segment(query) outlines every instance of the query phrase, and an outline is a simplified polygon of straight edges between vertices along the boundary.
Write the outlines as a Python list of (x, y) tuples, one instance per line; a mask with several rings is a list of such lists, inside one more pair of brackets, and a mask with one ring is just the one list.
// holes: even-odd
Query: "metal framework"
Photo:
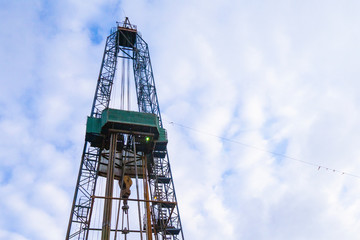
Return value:
[[(92, 236), (96, 236), (91, 232), (102, 232), (101, 239), (120, 239), (119, 234), (123, 234), (125, 240), (131, 233), (139, 235), (135, 239), (147, 239), (170, 239), (175, 240), (184, 239), (172, 175), (166, 145), (162, 145), (155, 142), (151, 145), (149, 141), (149, 133), (136, 132), (117, 128), (112, 126), (108, 131), (101, 144), (94, 144), (94, 139), (86, 137), (70, 216), (66, 239), (88, 239)], [(109, 106), (114, 78), (119, 58), (126, 58), (132, 60), (138, 107), (138, 111), (142, 113), (149, 113), (157, 116), (160, 128), (162, 128), (162, 122), (150, 57), (148, 45), (138, 33), (135, 25), (131, 25), (127, 17), (124, 22), (118, 25), (107, 38), (103, 57), (90, 116), (92, 118), (101, 118), (102, 114)], [(96, 204), (104, 209), (101, 215), (103, 219), (102, 226), (95, 226), (93, 219), (95, 214), (94, 209)], [(97, 183), (99, 178), (106, 178), (106, 190), (105, 195), (98, 194)], [(126, 184), (133, 181), (136, 183), (136, 198), (130, 197), (130, 185)], [(114, 183), (117, 179), (121, 191), (119, 196), (114, 196)], [(129, 202), (137, 202), (137, 214), (131, 215), (129, 208), (133, 208)], [(137, 230), (130, 229), (129, 218), (135, 219)], [(113, 203), (118, 204), (116, 221), (115, 219), (116, 210)], [(122, 203), (122, 217), (120, 221), (120, 203)], [(144, 208), (144, 220), (141, 211), (141, 203)], [(122, 221), (120, 229), (118, 229), (118, 222)], [(139, 189), (144, 192), (139, 195)]]

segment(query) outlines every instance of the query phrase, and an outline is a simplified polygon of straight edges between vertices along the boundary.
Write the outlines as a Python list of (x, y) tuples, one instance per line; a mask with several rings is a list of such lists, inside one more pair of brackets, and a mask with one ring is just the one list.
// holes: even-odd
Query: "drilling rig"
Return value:
[[(167, 149), (168, 140), (166, 131), (163, 127), (148, 46), (135, 26), (126, 17), (124, 22), (119, 23), (113, 28), (107, 38), (91, 111), (87, 119), (85, 141), (71, 210), (66, 239), (95, 239), (108, 240), (112, 239), (169, 240), (183, 240), (184, 238)], [(119, 107), (113, 107), (112, 103), (113, 99), (114, 78), (121, 74)], [(137, 110), (132, 112), (130, 101), (130, 71), (132, 67), (134, 84), (136, 91)]]

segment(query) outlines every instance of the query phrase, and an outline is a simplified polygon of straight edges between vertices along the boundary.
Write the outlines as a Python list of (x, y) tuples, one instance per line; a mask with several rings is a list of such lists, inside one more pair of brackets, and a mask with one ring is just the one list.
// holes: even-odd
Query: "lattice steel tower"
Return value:
[[(167, 135), (162, 123), (150, 58), (148, 46), (139, 34), (135, 25), (131, 24), (126, 17), (124, 23), (118, 23), (107, 38), (103, 57), (90, 116), (87, 120), (85, 142), (69, 222), (66, 239), (99, 239), (103, 240), (114, 239), (175, 240), (184, 239), (169, 161), (167, 150)], [(116, 108), (111, 106), (113, 85), (117, 68), (122, 71), (120, 107)], [(130, 111), (129, 90), (129, 77), (130, 61), (132, 63), (138, 107), (138, 111)], [(122, 68), (116, 64), (122, 60)]]

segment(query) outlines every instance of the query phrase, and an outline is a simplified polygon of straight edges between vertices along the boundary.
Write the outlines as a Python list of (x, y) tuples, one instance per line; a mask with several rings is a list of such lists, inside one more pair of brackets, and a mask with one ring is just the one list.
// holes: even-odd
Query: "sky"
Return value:
[(83, 146), (86, 118), (90, 111), (106, 38), (111, 28), (127, 16), (138, 28), (149, 47), (161, 111), (169, 139), (168, 149), (185, 239), (230, 240), (273, 239), (277, 240), (300, 239), (358, 239), (360, 234), (360, 147), (360, 80), (359, 58), (360, 54), (360, 2), (353, 0), (285, 1), (201, 0), (197, 1), (133, 0), (52, 0), (0, 0), (0, 134), (0, 239), (19, 240), (64, 239)]

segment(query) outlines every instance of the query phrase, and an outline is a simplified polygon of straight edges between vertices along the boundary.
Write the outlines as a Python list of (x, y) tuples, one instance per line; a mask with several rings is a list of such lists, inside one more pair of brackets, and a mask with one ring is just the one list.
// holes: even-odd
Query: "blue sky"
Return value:
[[(356, 1), (215, 1), (176, 1), (114, 0), (66, 1), (17, 0), (13, 1), (0, 1), (0, 68), (1, 72), (0, 103), (0, 210), (0, 239), (20, 240), (29, 239), (64, 239), (83, 145), (86, 117), (89, 114), (106, 38), (111, 28), (126, 15), (136, 25), (149, 45), (157, 90), (165, 126), (168, 130), (170, 160), (186, 239), (287, 239), (357, 239), (360, 233), (359, 178), (327, 170), (325, 167), (359, 175), (360, 142), (359, 43), (360, 3)], [(314, 166), (289, 159), (276, 157), (267, 152), (278, 152), (314, 164)], [(211, 136), (222, 136), (257, 148), (253, 148)], [(194, 131), (169, 122), (179, 123), (199, 131)]]

